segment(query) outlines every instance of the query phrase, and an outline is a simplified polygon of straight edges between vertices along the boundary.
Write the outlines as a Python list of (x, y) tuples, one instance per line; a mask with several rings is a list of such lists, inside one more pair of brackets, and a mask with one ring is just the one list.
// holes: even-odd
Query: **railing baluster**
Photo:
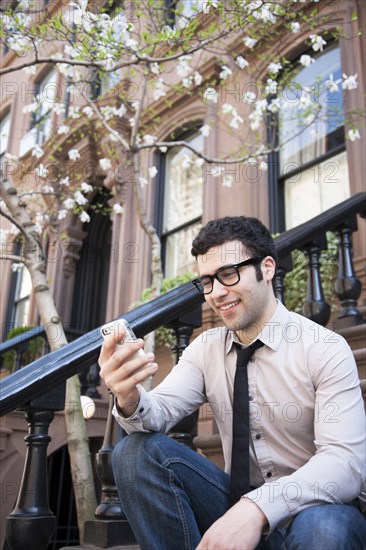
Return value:
[(102, 490), (101, 501), (95, 512), (95, 519), (90, 521), (85, 521), (84, 538), (84, 544), (105, 548), (116, 546), (123, 544), (135, 544), (135, 538), (128, 522), (125, 517), (115, 483), (112, 466), (112, 456), (115, 422), (112, 412), (114, 404), (114, 396), (110, 391), (106, 428), (102, 446), (96, 455), (96, 463), (98, 476), (102, 484)]
[[(172, 350), (175, 355), (175, 360), (177, 363), (184, 350), (189, 344), (190, 339), (193, 333), (194, 328), (198, 328), (202, 323), (202, 310), (200, 306), (195, 308), (188, 314), (181, 317), (169, 325), (175, 331), (176, 342), (172, 349)], [(169, 435), (174, 439), (184, 444), (193, 449), (196, 449), (193, 440), (196, 435), (199, 411), (196, 411), (179, 422), (170, 430)]]
[(292, 270), (292, 260), (290, 255), (280, 259), (277, 263), (276, 271), (275, 276), (273, 282), (273, 286), (276, 298), (284, 304), (285, 304), (284, 290), (285, 290), (284, 280), (287, 273)]
[(37, 399), (31, 401), (24, 408), (25, 414), (28, 424), (28, 434), (25, 438), (27, 450), (23, 473), (17, 501), (14, 509), (7, 518), (6, 535), (7, 544), (10, 550), (46, 550), (52, 538), (56, 523), (56, 519), (49, 508), (48, 499), (47, 456), (47, 448), (51, 438), (48, 434), (49, 427), (54, 417), (54, 412), (64, 410), (65, 396), (65, 384), (61, 384)]
[(338, 265), (338, 276), (335, 285), (335, 290), (341, 305), (337, 318), (336, 325), (338, 329), (363, 323), (363, 317), (357, 306), (361, 291), (361, 282), (356, 276), (353, 263), (352, 250), (352, 232), (357, 230), (357, 221), (355, 217), (349, 220), (335, 231), (338, 238), (338, 252), (339, 256)]
[(330, 316), (331, 309), (329, 304), (325, 300), (320, 275), (320, 257), (321, 249), (326, 247), (326, 239), (325, 236), (315, 241), (304, 247), (304, 253), (308, 263), (308, 284), (306, 301), (302, 309), (303, 314), (310, 319), (324, 326), (328, 323)]

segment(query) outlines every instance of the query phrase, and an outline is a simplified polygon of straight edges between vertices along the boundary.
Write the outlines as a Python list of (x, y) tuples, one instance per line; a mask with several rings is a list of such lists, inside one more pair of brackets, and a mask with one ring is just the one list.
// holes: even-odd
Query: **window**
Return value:
[(188, 19), (196, 15), (203, 10), (205, 4), (207, 4), (207, 0), (165, 0), (166, 16), (166, 20), (170, 27), (183, 28), (186, 24)]
[(10, 113), (8, 113), (1, 119), (0, 124), (0, 172), (3, 163), (4, 157), (6, 153), (8, 145), (9, 136), (10, 128)]
[(15, 293), (14, 297), (13, 314), (13, 326), (23, 326), (28, 324), (29, 310), (31, 289), (32, 287), (30, 275), (26, 267), (24, 266), (17, 271), (16, 276)]
[[(283, 209), (282, 218), (277, 226), (273, 224), (272, 230), (282, 231), (300, 224), (350, 196), (347, 160), (345, 149), (343, 99), (341, 84), (342, 76), (339, 46), (334, 46), (317, 57), (315, 62), (298, 72), (288, 88), (284, 90), (282, 104), (279, 115), (279, 139), (283, 146), (279, 154), (278, 180), (279, 208)], [(298, 111), (294, 106), (300, 98), (306, 99), (305, 87), (310, 90), (309, 97), (323, 105), (314, 122), (308, 128), (300, 129)], [(309, 116), (304, 109), (301, 123), (303, 128), (304, 117)]]
[(40, 100), (40, 107), (35, 114), (32, 121), (32, 126), (35, 137), (35, 143), (40, 146), (47, 141), (51, 134), (52, 126), (52, 108), (56, 102), (60, 101), (61, 98), (58, 97), (57, 80), (57, 72), (51, 69), (44, 78), (36, 83), (35, 94)]
[[(114, 51), (121, 43), (121, 38), (124, 43), (129, 39), (130, 35), (126, 27), (127, 23), (126, 16), (124, 12), (121, 8), (116, 8), (113, 12), (110, 17), (113, 22), (112, 45), (114, 47), (110, 48)], [(121, 79), (120, 74), (120, 70), (116, 70), (112, 72), (104, 73), (101, 82), (101, 93), (102, 95), (110, 89), (119, 83)], [(113, 64), (116, 60), (111, 57), (111, 61)]]
[[(162, 198), (163, 208), (158, 205), (160, 213), (160, 232), (161, 236), (164, 271), (165, 277), (169, 278), (194, 270), (194, 261), (191, 255), (191, 243), (200, 228), (203, 205), (203, 186), (202, 167), (197, 158), (191, 151), (185, 148), (173, 148), (168, 151), (164, 158), (163, 167), (164, 178)], [(203, 136), (195, 132), (184, 139), (198, 150), (203, 150)]]

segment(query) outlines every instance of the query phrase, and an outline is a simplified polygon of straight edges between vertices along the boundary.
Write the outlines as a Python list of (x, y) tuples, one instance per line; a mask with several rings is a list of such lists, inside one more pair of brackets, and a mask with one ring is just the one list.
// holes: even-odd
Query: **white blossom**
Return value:
[(305, 67), (309, 67), (311, 63), (315, 63), (315, 61), (310, 55), (304, 54), (302, 56), (301, 54), (300, 61), (299, 59), (301, 65), (302, 65)]
[(36, 111), (39, 106), (39, 103), (36, 101), (35, 101), (30, 104), (23, 107), (23, 113), (32, 113)]
[(202, 158), (198, 158), (194, 161), (194, 165), (198, 167), (201, 167), (204, 163), (204, 159)]
[(222, 112), (225, 114), (229, 114), (235, 111), (236, 112), (235, 108), (230, 104), (226, 103), (225, 102), (222, 106)]
[(123, 206), (119, 203), (115, 203), (113, 206), (113, 212), (119, 215), (123, 213)]
[(247, 103), (253, 103), (256, 99), (256, 95), (254, 92), (250, 91), (246, 91), (243, 96), (243, 101)]
[(361, 138), (360, 133), (358, 129), (350, 129), (348, 132), (348, 137), (352, 142), (356, 141), (356, 140)]
[(158, 171), (156, 167), (154, 166), (148, 168), (149, 177), (152, 178), (153, 178), (157, 175)]
[(159, 150), (164, 154), (167, 152), (168, 148), (166, 146), (162, 146), (158, 148), (160, 149)]
[(275, 95), (277, 92), (278, 83), (274, 80), (269, 78), (266, 83), (265, 90), (266, 95), (271, 95), (269, 94)]
[(216, 177), (220, 177), (223, 171), (224, 171), (224, 167), (222, 166), (215, 165), (214, 171), (212, 172), (212, 176), (216, 178)]
[(203, 78), (201, 74), (197, 71), (195, 71), (193, 76), (195, 85), (198, 86), (202, 83)]
[(108, 135), (108, 136), (110, 140), (111, 141), (116, 143), (120, 141), (120, 138), (114, 133), (110, 132)]
[(36, 145), (36, 146), (32, 151), (32, 156), (34, 156), (38, 159), (42, 157), (44, 154), (44, 152), (42, 148), (38, 145)]
[(209, 125), (205, 124), (200, 128), (200, 131), (203, 137), (209, 137), (209, 135), (211, 131), (211, 127)]
[(203, 95), (203, 98), (207, 103), (211, 103), (216, 104), (218, 100), (218, 93), (214, 88), (210, 87), (206, 89)]
[(34, 65), (33, 65), (23, 68), (23, 70), (26, 74), (31, 75), (35, 75), (37, 71), (37, 67)]
[(183, 56), (179, 58), (176, 66), (176, 70), (178, 75), (183, 78), (188, 76), (192, 69), (191, 68), (189, 64), (190, 60), (191, 60), (191, 56)]
[(67, 125), (63, 124), (58, 127), (57, 132), (58, 135), (63, 135), (69, 133), (70, 129), (71, 128)]
[(82, 223), (89, 223), (90, 221), (90, 217), (86, 211), (83, 211), (79, 214), (79, 218)]
[(244, 121), (242, 117), (236, 113), (235, 114), (232, 120), (230, 121), (229, 126), (235, 129), (239, 129), (239, 122), (241, 125)]
[(246, 68), (249, 64), (249, 63), (244, 57), (240, 56), (239, 55), (236, 59), (235, 63), (237, 64), (240, 69), (242, 69)]
[(43, 164), (39, 164), (36, 169), (35, 171), (37, 175), (41, 178), (46, 178), (48, 173), (48, 171), (46, 167)]
[(65, 105), (57, 102), (53, 104), (52, 111), (53, 112), (57, 115), (62, 115), (65, 111)]
[(77, 119), (80, 118), (80, 108), (76, 106), (71, 106), (70, 109), (69, 113), (69, 117), (73, 119)]
[(92, 108), (88, 105), (83, 108), (82, 109), (82, 113), (86, 115), (84, 116), (87, 116), (87, 118), (91, 118), (93, 116), (94, 112)]
[(245, 46), (250, 49), (255, 48), (253, 47), (257, 44), (258, 40), (255, 39), (248, 36), (246, 36), (243, 41)]
[(70, 182), (70, 180), (69, 176), (65, 176), (67, 177), (60, 179), (59, 184), (62, 185), (69, 186)]
[(299, 33), (300, 31), (300, 23), (298, 22), (291, 22), (290, 24), (290, 28), (292, 33)]
[(142, 138), (145, 145), (153, 145), (155, 143), (156, 139), (156, 137), (149, 134), (147, 134), (142, 137), (144, 138)]
[(84, 205), (88, 203), (88, 199), (79, 191), (76, 191), (74, 194), (74, 198), (75, 202), (79, 205)]
[(64, 219), (67, 215), (68, 213), (66, 209), (62, 209), (58, 211), (58, 216), (57, 214), (58, 220), (60, 220)]
[(153, 99), (156, 101), (165, 96), (166, 94), (163, 88), (164, 88), (164, 81), (160, 78), (155, 81), (153, 93)]
[(266, 171), (268, 170), (268, 166), (267, 162), (263, 161), (261, 161), (259, 167), (262, 171)]
[(334, 76), (332, 73), (328, 76), (330, 77), (325, 81), (324, 85), (327, 90), (331, 93), (334, 93), (338, 91), (340, 87), (337, 85), (343, 81), (340, 79), (334, 80)]
[(182, 80), (182, 84), (184, 88), (190, 88), (193, 82), (193, 77), (191, 76), (187, 76), (189, 77), (184, 77)]
[(129, 123), (131, 127), (131, 128), (135, 128), (134, 127), (136, 123), (135, 117), (131, 117), (130, 119), (129, 117)]
[(224, 187), (228, 187), (228, 188), (232, 187), (233, 180), (233, 176), (231, 175), (225, 175), (222, 180), (222, 184)]
[(147, 179), (142, 176), (141, 176), (138, 178), (138, 182), (139, 184), (142, 188), (146, 186), (147, 184), (148, 186), (148, 182)]
[(160, 74), (160, 71), (158, 63), (154, 62), (149, 65), (150, 70), (153, 74), (158, 75)]
[(112, 163), (110, 159), (106, 158), (103, 158), (99, 160), (99, 164), (102, 170), (106, 171), (110, 169), (112, 167)]
[(74, 208), (75, 206), (75, 200), (70, 197), (63, 201), (63, 205), (66, 210), (70, 210)]
[(281, 63), (277, 62), (271, 62), (268, 67), (268, 71), (273, 74), (277, 74), (282, 68), (282, 67)]
[(86, 182), (82, 182), (80, 186), (81, 190), (85, 193), (89, 193), (93, 191), (93, 186), (89, 184)]
[(70, 160), (75, 161), (79, 159), (80, 158), (80, 154), (78, 150), (76, 149), (72, 149), (68, 151), (68, 156)]
[(48, 185), (44, 185), (43, 187), (42, 185), (42, 192), (47, 194), (52, 193), (54, 193), (54, 188), (52, 186)]
[(346, 90), (350, 90), (355, 89), (358, 87), (358, 84), (356, 80), (358, 75), (358, 73), (348, 76), (347, 75), (343, 73), (343, 76), (344, 80), (342, 83), (342, 88)]
[(327, 43), (321, 36), (316, 34), (314, 34), (310, 35), (310, 37), (313, 51), (323, 51), (323, 46)]
[(306, 126), (310, 126), (313, 123), (315, 119), (315, 115), (312, 113), (311, 113), (304, 119), (304, 123)]
[(231, 69), (227, 66), (222, 64), (221, 71), (219, 74), (219, 78), (223, 79), (221, 80), (226, 80), (232, 73)]

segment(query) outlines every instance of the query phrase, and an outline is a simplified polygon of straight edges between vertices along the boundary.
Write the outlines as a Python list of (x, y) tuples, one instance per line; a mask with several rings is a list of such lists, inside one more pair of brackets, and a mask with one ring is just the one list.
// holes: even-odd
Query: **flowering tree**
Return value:
[[(332, 74), (321, 75), (322, 95), (294, 79), (294, 71), (316, 64), (316, 55), (333, 39), (340, 36), (345, 38), (342, 12), (322, 10), (332, 5), (326, 0), (197, 0), (168, 3), (162, 0), (135, 0), (119, 9), (119, 3), (81, 0), (67, 4), (55, 1), (41, 6), (37, 0), (22, 0), (14, 6), (13, 2), (2, 2), (0, 36), (4, 46), (14, 54), (11, 62), (2, 65), (0, 74), (4, 76), (22, 70), (29, 76), (37, 76), (44, 66), (53, 66), (62, 82), (67, 101), (50, 86), (46, 98), (41, 89), (22, 110), (33, 117), (35, 134), (45, 120), (44, 112), (51, 112), (57, 120), (57, 128), (43, 145), (34, 144), (29, 155), (21, 159), (9, 156), (3, 161), (1, 188), (1, 212), (21, 234), (24, 244), (21, 260), (30, 272), (41, 321), (51, 332), (54, 325), (62, 326), (46, 278), (46, 260), (43, 252), (45, 236), (59, 236), (62, 224), (70, 215), (78, 215), (82, 222), (88, 222), (94, 186), (77, 167), (81, 157), (78, 144), (86, 134), (95, 145), (101, 177), (111, 181), (114, 213), (123, 215), (123, 187), (129, 186), (135, 195), (139, 220), (152, 245), (152, 285), (159, 293), (162, 277), (159, 238), (145, 207), (146, 188), (157, 175), (158, 169), (151, 160), (151, 150), (164, 154), (172, 147), (183, 147), (188, 152), (183, 159), (185, 166), (200, 167), (230, 188), (233, 176), (225, 173), (225, 165), (241, 163), (256, 167), (260, 173), (266, 170), (268, 154), (281, 148), (297, 134), (316, 130), (319, 121), (336, 116), (338, 107), (328, 99), (341, 88), (346, 95), (358, 86), (358, 74), (345, 74), (336, 81)], [(207, 114), (199, 131), (207, 141), (218, 131), (228, 136), (228, 146), (219, 157), (213, 157), (184, 140), (158, 138), (162, 110), (186, 97), (201, 101)], [(80, 526), (94, 511), (94, 502), (87, 511), (76, 491), (91, 474), (90, 464), (85, 464), (85, 474), (80, 474), (80, 456), (85, 457), (86, 434), (81, 422), (75, 433), (75, 422), (69, 423), (68, 428)], [(347, 136), (352, 141), (360, 139), (361, 107), (346, 113)], [(67, 167), (51, 177), (53, 162), (60, 150), (67, 155)], [(285, 56), (293, 42), (308, 52), (300, 56), (296, 66)], [(75, 378), (68, 386), (67, 402), (76, 410), (79, 396)], [(122, 164), (133, 177), (121, 182), (114, 175)], [(7, 235), (3, 235), (4, 248), (3, 257), (16, 260), (6, 249)], [(239, 91), (232, 100), (223, 100), (228, 89)], [(66, 341), (64, 334), (52, 347), (64, 345)], [(24, 183), (23, 175), (33, 172), (33, 179)], [(288, 107), (285, 114), (281, 108), (285, 101)], [(293, 90), (290, 102), (287, 90)], [(292, 130), (286, 132), (290, 121)]]

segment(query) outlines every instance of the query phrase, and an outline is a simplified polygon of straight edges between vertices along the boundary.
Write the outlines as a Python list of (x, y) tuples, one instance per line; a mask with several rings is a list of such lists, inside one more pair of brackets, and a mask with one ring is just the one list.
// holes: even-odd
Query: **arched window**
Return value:
[[(190, 252), (192, 240), (200, 228), (203, 206), (203, 184), (202, 167), (196, 156), (189, 149), (182, 147), (177, 147), (169, 150), (162, 158), (162, 175), (159, 192), (157, 198), (157, 226), (161, 238), (164, 273), (166, 277), (172, 277), (176, 275), (186, 273), (194, 269), (194, 262)], [(203, 138), (201, 134), (195, 131), (179, 138), (184, 140), (198, 150), (203, 150)]]

